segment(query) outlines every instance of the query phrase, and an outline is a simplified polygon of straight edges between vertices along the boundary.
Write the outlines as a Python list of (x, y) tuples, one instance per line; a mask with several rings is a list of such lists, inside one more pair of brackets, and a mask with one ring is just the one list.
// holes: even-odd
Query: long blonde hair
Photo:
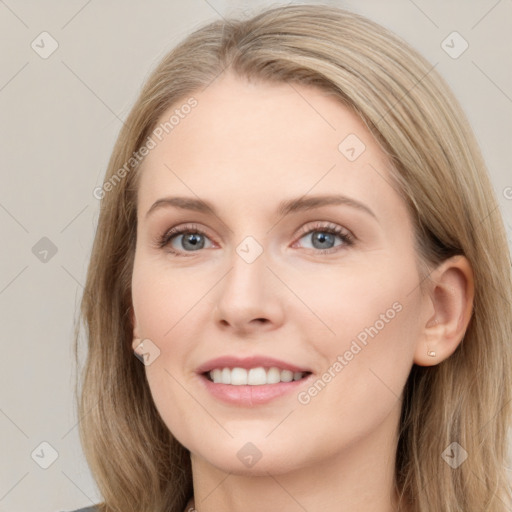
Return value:
[[(475, 283), (474, 311), (463, 341), (451, 357), (433, 367), (413, 367), (405, 387), (395, 469), (397, 490), (413, 512), (485, 512), (506, 512), (510, 493), (506, 472), (507, 436), (511, 410), (512, 281), (510, 256), (503, 223), (481, 154), (460, 106), (431, 65), (392, 33), (363, 17), (337, 8), (317, 5), (293, 5), (266, 10), (247, 20), (230, 19), (214, 22), (194, 32), (166, 56), (150, 76), (119, 134), (106, 173), (99, 218), (80, 310), (87, 338), (87, 360), (77, 383), (80, 437), (86, 457), (104, 500), (99, 509), (105, 512), (181, 512), (193, 491), (189, 454), (173, 437), (155, 409), (142, 364), (133, 356), (130, 285), (135, 251), (138, 160), (133, 156), (150, 136), (163, 112), (205, 87), (226, 70), (255, 81), (313, 85), (333, 95), (359, 115), (393, 163), (393, 173), (414, 222), (417, 252), (424, 277), (448, 256), (463, 254), (473, 267)], [(455, 470), (443, 460), (442, 453), (455, 441), (469, 454), (466, 460)], [(75, 349), (78, 364), (81, 326), (77, 324)]]

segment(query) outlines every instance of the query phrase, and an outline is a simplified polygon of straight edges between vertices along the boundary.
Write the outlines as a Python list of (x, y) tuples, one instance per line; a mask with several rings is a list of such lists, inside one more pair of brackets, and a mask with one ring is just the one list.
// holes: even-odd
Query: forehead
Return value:
[(311, 191), (317, 193), (349, 193), (372, 202), (386, 198), (393, 199), (388, 170), (389, 165), (383, 153), (360, 118), (333, 96), (319, 89), (295, 84), (252, 83), (231, 75), (226, 75), (206, 88), (191, 95), (197, 103), (193, 108), (179, 108), (187, 103), (188, 97), (178, 102), (164, 113), (158, 123), (163, 128), (174, 114), (172, 126), (169, 122), (160, 140), (154, 137), (156, 144), (144, 160), (139, 188), (139, 207), (146, 211), (152, 202), (166, 194), (196, 196), (215, 199), (221, 204), (240, 202), (240, 206), (260, 208), (270, 201), (280, 202), (284, 196), (304, 195)]

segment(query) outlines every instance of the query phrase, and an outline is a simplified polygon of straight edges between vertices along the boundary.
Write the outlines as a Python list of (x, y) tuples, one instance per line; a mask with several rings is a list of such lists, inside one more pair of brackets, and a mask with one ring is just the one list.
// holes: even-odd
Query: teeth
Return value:
[(231, 382), (229, 382), (233, 385), (246, 385), (248, 382), (248, 374), (247, 370), (240, 368), (233, 368), (231, 371)]
[(231, 373), (229, 369), (230, 368), (224, 368), (220, 377), (220, 381), (225, 383), (227, 384), (231, 384)]
[(259, 385), (266, 384), (267, 380), (267, 375), (265, 369), (261, 367), (250, 369), (248, 373), (247, 384), (252, 385)]
[(275, 366), (267, 369), (262, 367), (258, 367), (247, 370), (247, 369), (235, 367), (236, 368), (221, 368), (215, 369), (209, 372), (209, 376), (214, 383), (237, 385), (256, 385), (275, 384), (281, 382), (289, 382), (299, 380), (304, 376), (304, 372), (293, 372), (289, 370), (281, 370)]

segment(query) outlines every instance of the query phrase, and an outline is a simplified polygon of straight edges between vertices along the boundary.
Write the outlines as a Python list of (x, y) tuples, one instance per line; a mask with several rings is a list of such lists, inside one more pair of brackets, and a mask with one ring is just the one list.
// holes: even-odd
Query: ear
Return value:
[(427, 283), (428, 293), (425, 301), (426, 315), (414, 356), (414, 363), (420, 366), (433, 366), (448, 358), (456, 349), (463, 339), (472, 314), (474, 297), (474, 278), (471, 266), (467, 258), (461, 255), (456, 255), (442, 262), (430, 275)]

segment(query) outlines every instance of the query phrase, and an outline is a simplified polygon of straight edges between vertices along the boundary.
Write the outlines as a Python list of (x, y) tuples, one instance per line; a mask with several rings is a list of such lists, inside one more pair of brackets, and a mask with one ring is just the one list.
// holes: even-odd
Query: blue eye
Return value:
[(178, 228), (174, 228), (164, 233), (158, 240), (158, 246), (161, 248), (171, 246), (173, 239), (181, 240), (180, 244), (182, 248), (169, 248), (170, 252), (178, 254), (184, 250), (184, 252), (195, 252), (205, 248), (205, 238), (208, 238), (204, 232), (195, 226), (183, 226)]
[[(317, 249), (320, 254), (332, 253), (337, 251), (336, 247), (346, 247), (354, 245), (354, 239), (350, 232), (334, 224), (324, 225), (323, 226), (320, 222), (312, 227), (311, 226), (304, 228), (303, 233), (300, 239), (310, 239), (314, 249)], [(341, 243), (335, 245), (336, 238), (340, 239)]]
[[(203, 249), (212, 247), (211, 241), (204, 231), (195, 225), (190, 224), (168, 230), (156, 239), (156, 246), (161, 249), (165, 248), (171, 253), (177, 256), (188, 256)], [(309, 237), (313, 246), (311, 249), (317, 254), (326, 254), (336, 252), (341, 249), (354, 245), (354, 237), (349, 231), (335, 224), (316, 223), (313, 226), (309, 225), (302, 229), (302, 233), (299, 240), (301, 240)], [(336, 238), (342, 241), (336, 245)], [(173, 244), (177, 242), (178, 248)], [(206, 245), (208, 240), (211, 245)]]

